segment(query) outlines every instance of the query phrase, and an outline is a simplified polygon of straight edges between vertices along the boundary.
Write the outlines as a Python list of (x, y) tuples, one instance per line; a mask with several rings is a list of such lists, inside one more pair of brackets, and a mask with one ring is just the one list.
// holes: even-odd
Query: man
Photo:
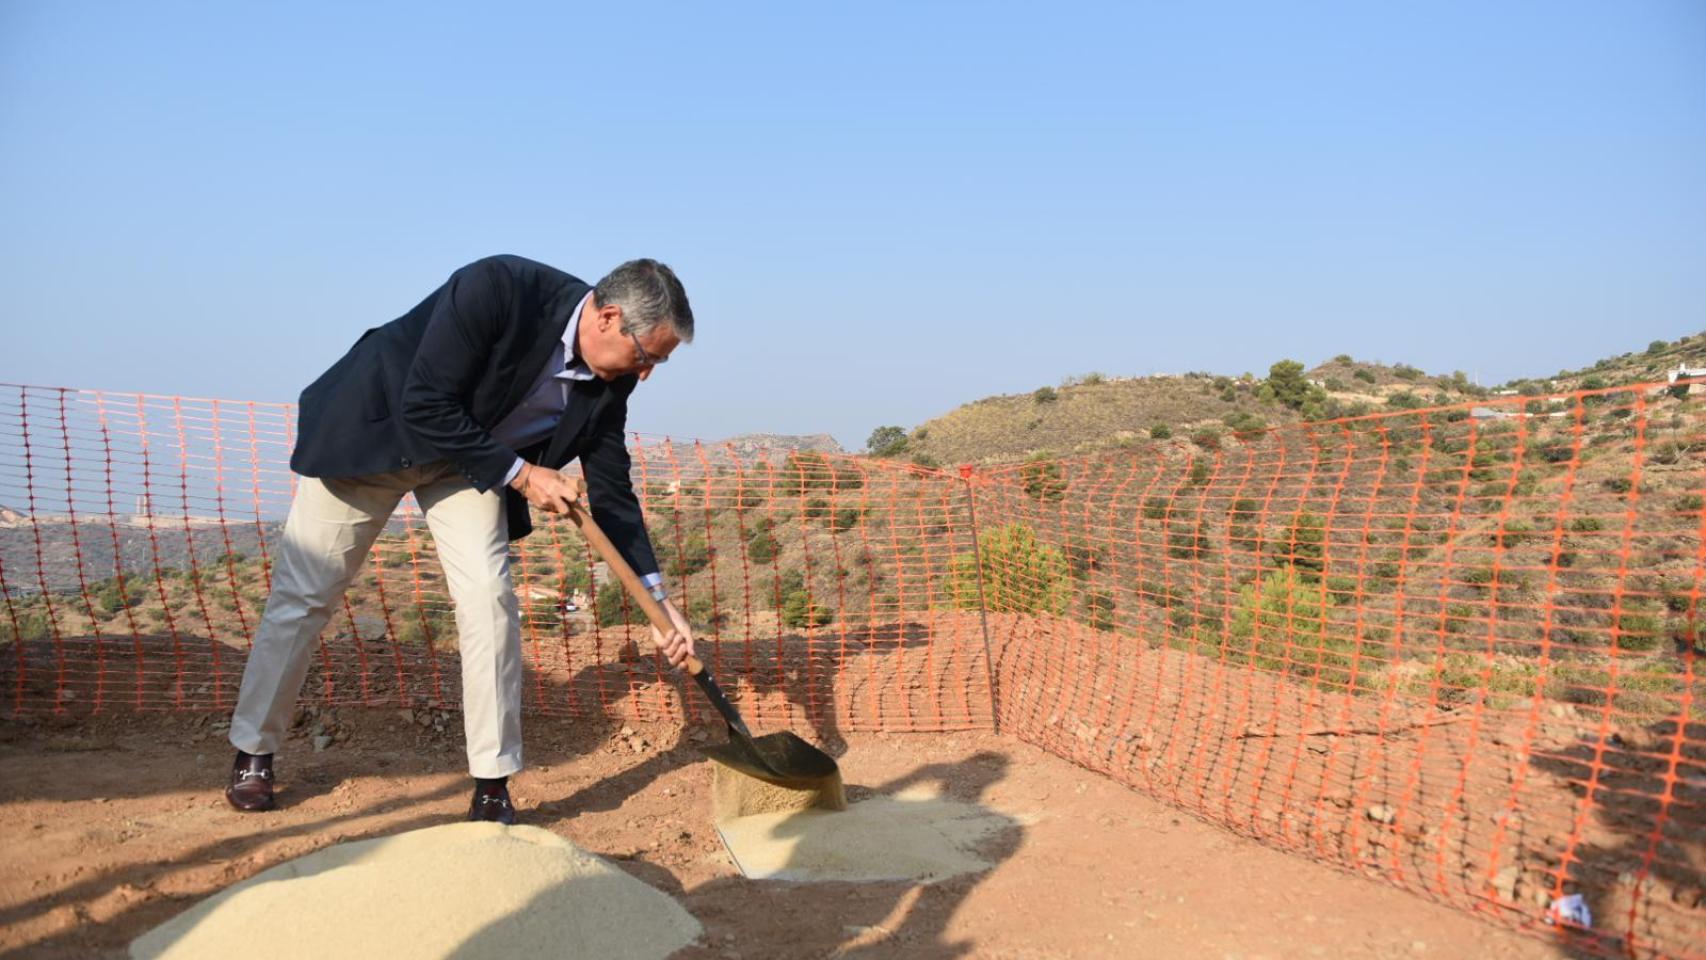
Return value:
[(518, 256), (495, 256), (467, 265), (405, 316), (366, 332), (344, 356), (302, 392), (292, 469), (302, 477), (274, 559), (272, 590), (249, 656), (229, 734), (237, 753), (225, 796), (240, 811), (273, 807), (273, 755), (282, 744), (318, 635), (401, 497), (412, 490), (432, 531), (457, 615), (468, 764), (476, 783), (467, 819), (514, 823), (506, 778), (521, 769), (519, 608), (510, 580), (507, 544), (531, 532), (529, 506), (560, 514), (583, 493), (583, 482), (557, 472), (572, 458), (581, 459), (592, 515), (667, 610), (675, 629), (652, 640), (677, 667), (694, 649), (690, 627), (666, 596), (632, 485), (624, 434), (628, 395), (693, 334), (693, 317), (684, 289), (669, 267), (647, 258), (622, 264), (593, 287), (564, 272)]

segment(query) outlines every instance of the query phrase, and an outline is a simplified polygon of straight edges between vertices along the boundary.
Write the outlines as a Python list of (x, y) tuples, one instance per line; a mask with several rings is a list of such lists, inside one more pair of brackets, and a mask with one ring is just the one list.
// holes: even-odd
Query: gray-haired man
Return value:
[(300, 395), (300, 427), (290, 466), (302, 477), (274, 559), (272, 590), (249, 656), (229, 735), (237, 754), (225, 796), (239, 810), (264, 810), (273, 807), (273, 755), (282, 744), (318, 635), (403, 494), (413, 492), (431, 528), (457, 615), (468, 762), (476, 783), (468, 819), (515, 822), (505, 781), (521, 768), (519, 610), (509, 575), (508, 543), (531, 532), (529, 506), (558, 513), (583, 493), (582, 481), (557, 472), (574, 457), (581, 460), (591, 512), (633, 568), (642, 573), (676, 626), (652, 638), (674, 666), (694, 651), (691, 629), (667, 598), (631, 482), (625, 435), (627, 396), (693, 334), (693, 316), (683, 287), (669, 267), (647, 258), (623, 263), (593, 287), (560, 270), (516, 256), (493, 256), (465, 266), (406, 315), (370, 331)]

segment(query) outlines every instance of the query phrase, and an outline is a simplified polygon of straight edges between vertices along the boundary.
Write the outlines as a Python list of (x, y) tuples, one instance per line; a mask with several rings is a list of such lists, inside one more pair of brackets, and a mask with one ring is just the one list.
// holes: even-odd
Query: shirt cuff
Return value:
[(508, 487), (522, 470), (524, 465), (524, 460), (518, 457), (503, 479), (502, 485)]
[(661, 573), (653, 573), (645, 575), (641, 578), (653, 598), (661, 602), (668, 597), (667, 591), (663, 586)]

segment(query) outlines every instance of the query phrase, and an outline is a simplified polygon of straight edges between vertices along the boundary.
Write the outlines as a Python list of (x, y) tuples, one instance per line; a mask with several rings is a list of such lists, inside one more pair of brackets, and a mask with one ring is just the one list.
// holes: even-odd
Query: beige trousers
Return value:
[(301, 478), (273, 560), (272, 589), (250, 651), (230, 729), (230, 742), (239, 750), (262, 755), (280, 750), (320, 634), (372, 545), (405, 493), (413, 491), (432, 533), (455, 609), (461, 660), (464, 723), (469, 771), (475, 777), (507, 777), (523, 768), (520, 719), (522, 668), (519, 639), (519, 609), (510, 578), (506, 519), (500, 490), (478, 493), (451, 464), (438, 462), (386, 474), (350, 479)]

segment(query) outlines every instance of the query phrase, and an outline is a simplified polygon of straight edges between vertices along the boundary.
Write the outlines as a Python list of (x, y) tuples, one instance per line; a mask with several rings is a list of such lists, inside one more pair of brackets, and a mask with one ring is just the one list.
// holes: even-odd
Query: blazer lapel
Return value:
[(559, 468), (568, 458), (569, 449), (589, 420), (608, 398), (609, 392), (606, 382), (596, 378), (591, 380), (571, 380), (567, 406), (548, 445), (544, 464)]
[(559, 292), (557, 298), (546, 306), (540, 331), (532, 340), (525, 353), (519, 369), (514, 372), (498, 416), (499, 421), (517, 408), (555, 350), (561, 343), (575, 307), (590, 288), (582, 284), (574, 284)]

